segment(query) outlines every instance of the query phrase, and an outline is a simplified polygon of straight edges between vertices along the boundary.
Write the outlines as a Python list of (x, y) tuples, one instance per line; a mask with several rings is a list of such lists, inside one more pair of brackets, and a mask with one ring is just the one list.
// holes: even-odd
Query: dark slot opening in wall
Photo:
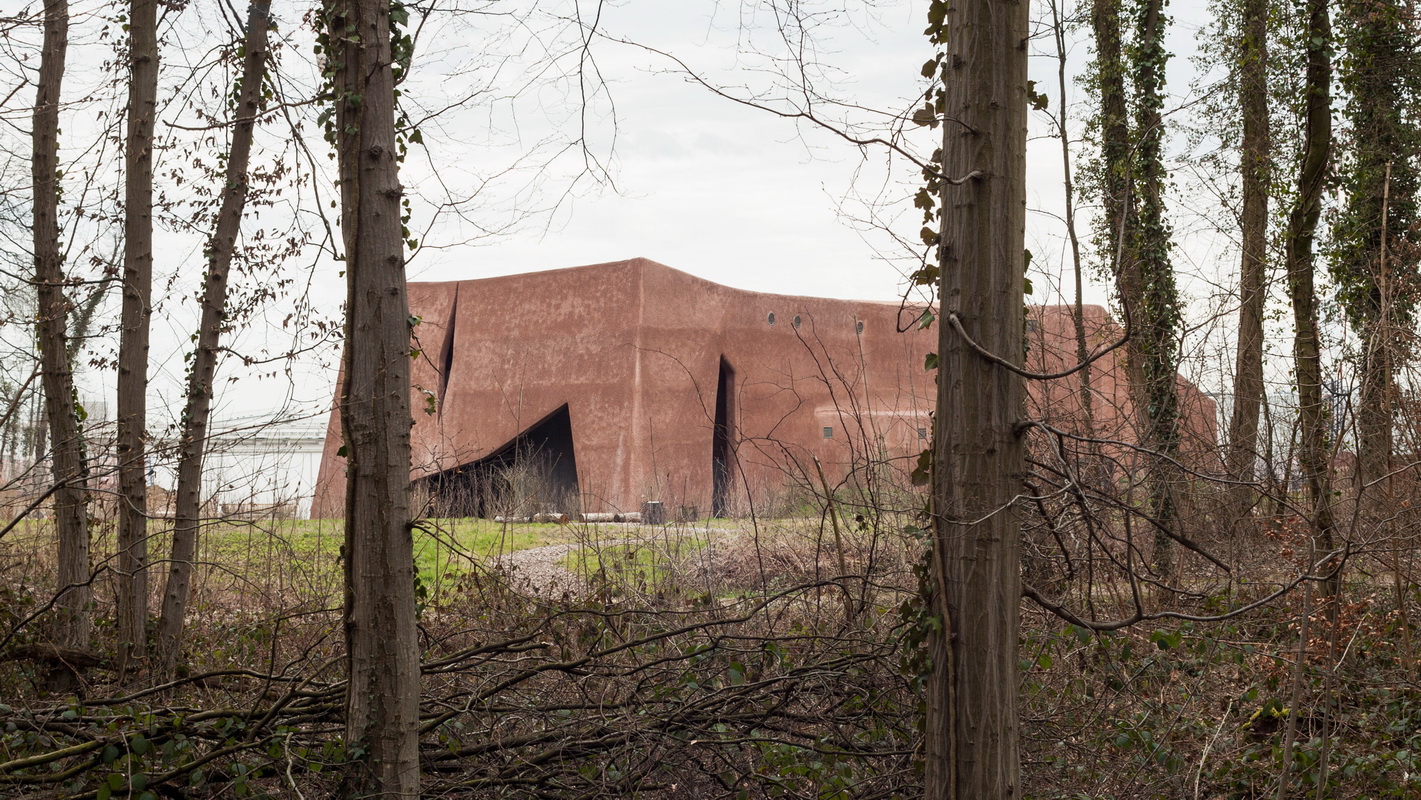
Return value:
[(724, 358), (720, 359), (716, 392), (712, 460), (713, 491), (712, 496), (712, 515), (719, 517), (727, 516), (729, 512), (730, 491), (734, 468), (734, 443), (735, 439), (733, 399), (734, 395), (734, 372)]
[(576, 514), (580, 509), (575, 451), (569, 408), (564, 405), (485, 458), (425, 478), (420, 481), (428, 492), (433, 516), (464, 517), (468, 516), (525, 515), (546, 512)]
[(453, 355), (455, 336), (455, 331), (458, 309), (458, 292), (456, 286), (447, 321), (444, 340), (441, 347), (439, 362), (439, 384), (438, 399), (442, 407), (448, 388), (453, 365)]

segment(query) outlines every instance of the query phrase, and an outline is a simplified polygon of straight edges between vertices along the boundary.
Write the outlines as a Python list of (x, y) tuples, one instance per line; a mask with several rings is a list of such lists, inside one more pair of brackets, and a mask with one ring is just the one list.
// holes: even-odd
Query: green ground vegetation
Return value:
[(626, 542), (580, 547), (569, 552), (561, 561), (562, 566), (569, 571), (592, 580), (603, 580), (612, 585), (628, 587), (640, 593), (655, 592), (658, 587), (672, 582), (697, 560), (709, 544), (709, 539), (702, 536), (691, 535), (659, 538), (654, 540)]
[[(755, 797), (887, 797), (920, 795), (917, 564), (921, 541), (900, 523), (842, 526), (840, 541), (820, 518), (692, 526), (504, 525), (478, 520), (430, 521), (417, 534), (424, 607), (421, 622), (426, 704), (422, 746), (427, 795), (532, 797), (523, 787), (562, 784), (587, 797), (631, 796), (626, 786), (691, 786), (708, 797), (728, 783)], [(1421, 793), (1421, 696), (1414, 620), (1421, 619), (1421, 595), (1408, 567), (1363, 557), (1351, 564), (1333, 602), (1300, 589), (1242, 615), (1212, 622), (1157, 618), (1118, 630), (1090, 631), (1024, 602), (1019, 657), (1024, 764), (1023, 799), (1273, 798), (1281, 774), (1309, 798), (1411, 798)], [(95, 699), (129, 693), (108, 665), (88, 669), (89, 698), (47, 694), (44, 662), (27, 657), (0, 661), (0, 715), (14, 724), (0, 732), (0, 796), (139, 797), (160, 785), (189, 797), (337, 796), (339, 768), (349, 759), (338, 736), (342, 621), (338, 604), (341, 525), (334, 521), (226, 522), (207, 530), (179, 683), (167, 691), (114, 703)], [(1266, 597), (1302, 565), (1305, 528), (1295, 524), (1248, 538), (1233, 582), (1186, 572), (1179, 613), (1208, 618)], [(0, 612), (15, 656), (48, 642), (45, 619), (15, 628), (50, 598), (52, 530), (42, 521), (0, 538)], [(1064, 556), (1041, 565), (1054, 593), (1109, 620), (1130, 613), (1129, 581), (1065, 568)], [(586, 580), (573, 590), (551, 592), (476, 562), (544, 544), (565, 546), (547, 557)], [(96, 619), (108, 619), (113, 593), (106, 574), (98, 579)], [(99, 623), (97, 655), (114, 653), (112, 625)], [(111, 551), (112, 530), (99, 526), (96, 554)], [(690, 796), (665, 788), (637, 792), (646, 797)]]
[[(207, 522), (199, 539), (198, 567), (207, 580), (244, 593), (264, 589), (288, 595), (297, 588), (327, 598), (340, 587), (340, 557), (344, 534), (341, 520), (260, 519), (246, 520), (227, 519)], [(462, 519), (428, 519), (420, 521), (414, 532), (415, 564), (422, 584), (433, 587), (466, 574), (476, 562), (486, 562), (508, 553), (572, 540), (573, 531), (555, 524), (513, 524), (470, 518)], [(53, 526), (47, 519), (21, 521), (3, 540), (7, 552), (22, 553), (40, 569), (52, 558)], [(94, 530), (94, 564), (101, 565), (113, 555), (113, 522), (98, 521)], [(168, 551), (169, 531), (162, 529), (163, 520), (156, 520), (150, 550), (156, 560)]]

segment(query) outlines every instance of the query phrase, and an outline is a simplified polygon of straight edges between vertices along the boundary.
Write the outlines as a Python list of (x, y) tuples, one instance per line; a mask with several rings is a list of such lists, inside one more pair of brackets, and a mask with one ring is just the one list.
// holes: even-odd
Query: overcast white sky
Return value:
[[(736, 104), (687, 81), (668, 60), (608, 39), (627, 39), (670, 53), (738, 96), (759, 95), (781, 108), (784, 44), (774, 32), (779, 21), (768, 13), (746, 14), (738, 3), (626, 0), (603, 7), (600, 25), (606, 37), (592, 45), (607, 91), (590, 104), (587, 125), (594, 154), (611, 154), (614, 186), (594, 190), (586, 183), (550, 217), (474, 246), (415, 254), (411, 278), (438, 280), (496, 275), (644, 256), (709, 279), (756, 291), (886, 300), (900, 297), (915, 254), (894, 239), (916, 242), (921, 216), (905, 202), (917, 188), (917, 172), (879, 147), (861, 150), (818, 128)], [(917, 70), (931, 52), (924, 35), (926, 0), (884, 0), (824, 13), (812, 33), (820, 69), (812, 76), (821, 92), (859, 107), (896, 113), (912, 108), (923, 86)], [(576, 99), (545, 88), (534, 96), (456, 115), (430, 141), (428, 156), (452, 188), (472, 186), (554, 129), (565, 135), (575, 126), (558, 115), (576, 109)], [(1036, 302), (1060, 301), (1049, 289), (1061, 285), (1065, 236), (1057, 217), (1065, 211), (1058, 139), (1050, 138), (1044, 117), (1033, 115), (1030, 154), (1028, 243), (1040, 268)], [(1204, 17), (1202, 0), (1172, 6), (1170, 85), (1177, 107), (1192, 104), (1193, 56)], [(457, 24), (430, 35), (425, 77), (437, 76), (474, 43), (459, 40)], [(1054, 104), (1059, 97), (1053, 60), (1037, 55), (1031, 73)], [(543, 205), (565, 187), (566, 159), (545, 176)], [(431, 107), (458, 92), (438, 76), (420, 98)], [(874, 123), (880, 115), (820, 106), (826, 118)], [(457, 242), (470, 233), (468, 226), (437, 228), (427, 242)], [(922, 155), (935, 147), (938, 133), (919, 129), (908, 143)], [(413, 162), (406, 177), (429, 201), (437, 198), (418, 175), (430, 166)], [(519, 132), (513, 144), (467, 130), (467, 125)], [(1069, 43), (1072, 74), (1086, 66), (1088, 45)], [(484, 221), (501, 220), (497, 188), (480, 210)], [(1097, 285), (1087, 296), (1104, 303), (1106, 293)], [(1075, 108), (1074, 135), (1080, 135), (1082, 108)], [(1180, 224), (1188, 226), (1193, 211), (1181, 209)], [(1045, 15), (1047, 6), (1036, 2), (1032, 13)], [(1041, 39), (1037, 53), (1054, 46)]]
[[(772, 63), (747, 51), (754, 47), (781, 56), (772, 17), (743, 18), (734, 3), (630, 1), (604, 6), (600, 26), (606, 37), (591, 43), (605, 90), (588, 106), (589, 149), (599, 158), (610, 156), (612, 186), (584, 184), (549, 217), (535, 218), (515, 233), (471, 247), (415, 255), (410, 276), (421, 281), (479, 277), (644, 256), (716, 281), (752, 290), (853, 298), (891, 299), (901, 292), (901, 267), (884, 262), (879, 253), (892, 248), (892, 240), (878, 232), (865, 232), (837, 209), (845, 203), (850, 214), (865, 215), (859, 195), (898, 202), (912, 193), (905, 183), (891, 186), (881, 198), (887, 155), (881, 149), (862, 151), (825, 132), (727, 101), (677, 75), (673, 62), (612, 39), (624, 39), (668, 52), (738, 95), (761, 94), (777, 104), (779, 81), (765, 71)], [(821, 91), (867, 107), (901, 114), (919, 89), (918, 68), (930, 53), (922, 32), (922, 4), (893, 0), (872, 12), (836, 15), (813, 32), (822, 52)], [(465, 113), (426, 140), (441, 172), (450, 166), (466, 179), (456, 192), (509, 162), (519, 149), (543, 136), (575, 133), (577, 100), (553, 87), (495, 106), (492, 112)], [(459, 143), (458, 126), (483, 124), (519, 133), (516, 144), (491, 146), (474, 135)], [(541, 205), (557, 200), (577, 159), (565, 157), (545, 180)], [(430, 50), (439, 51), (460, 32), (453, 24), (435, 27)], [(458, 228), (436, 229), (430, 241), (461, 239)], [(483, 209), (494, 221), (501, 218), (495, 193)], [(419, 164), (413, 164), (406, 182), (419, 186)], [(909, 217), (899, 233), (912, 237), (917, 227)], [(441, 85), (428, 94), (453, 94)], [(436, 57), (431, 73), (446, 66)], [(841, 114), (826, 106), (830, 120)]]

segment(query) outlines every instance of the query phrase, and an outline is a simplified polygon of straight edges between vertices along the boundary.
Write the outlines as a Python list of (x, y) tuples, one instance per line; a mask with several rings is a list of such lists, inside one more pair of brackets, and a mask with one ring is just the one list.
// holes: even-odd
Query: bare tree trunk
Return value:
[(1020, 597), (1020, 522), (1013, 504), (1023, 484), (1024, 450), (1017, 426), (1025, 412), (1022, 377), (982, 357), (955, 329), (957, 323), (985, 349), (1012, 360), (1022, 358), (1024, 261), (1027, 4), (1008, 0), (965, 0), (946, 9), (945, 42), (943, 172), (950, 180), (942, 181), (941, 197), (939, 375), (933, 449), (931, 614), (942, 622), (942, 630), (931, 638), (932, 669), (927, 684), (925, 795), (929, 798), (1004, 798), (1020, 795), (1017, 657)]
[(148, 616), (148, 565), (145, 436), (153, 255), (152, 206), (152, 168), (158, 68), (156, 0), (133, 0), (130, 9), (130, 76), (126, 149), (123, 292), (117, 383), (118, 537), (118, 583), (117, 604), (120, 672), (146, 657), (146, 628)]
[(65, 596), (56, 604), (59, 614), (59, 637), (63, 646), (83, 650), (89, 646), (91, 628), (89, 536), (85, 506), (87, 472), (75, 404), (75, 391), (67, 353), (66, 322), (70, 303), (65, 295), (58, 222), (58, 142), (60, 89), (65, 69), (69, 12), (67, 0), (49, 0), (45, 3), (44, 41), (32, 130), (33, 231), (38, 309), (37, 337), (40, 349), (45, 407), (53, 446), (52, 461), (53, 480), (61, 487), (54, 494), (54, 512), (58, 549), (58, 583)]
[[(1245, 0), (1242, 11), (1242, 32), (1239, 59), (1243, 137), (1240, 165), (1242, 189), (1240, 299), (1239, 324), (1232, 404), (1228, 433), (1228, 472), (1234, 481), (1253, 482), (1258, 458), (1258, 426), (1263, 394), (1263, 319), (1266, 296), (1266, 283), (1271, 145), (1267, 82), (1268, 60), (1268, 3), (1264, 0)], [(1248, 522), (1258, 495), (1251, 486), (1235, 485), (1231, 512), (1236, 516), (1236, 530), (1241, 533), (1249, 530)]]
[[(1287, 273), (1295, 325), (1295, 369), (1299, 407), (1300, 443), (1297, 456), (1307, 481), (1312, 513), (1311, 526), (1320, 550), (1331, 551), (1336, 547), (1327, 441), (1327, 427), (1322, 392), (1321, 357), (1314, 278), (1313, 242), (1321, 208), (1321, 196), (1326, 186), (1332, 143), (1331, 98), (1331, 34), (1328, 0), (1309, 0), (1305, 43), (1307, 55), (1305, 125), (1297, 197), (1289, 217), (1286, 244)], [(1335, 594), (1335, 584), (1324, 588), (1330, 596)]]
[[(45, 406), (45, 397), (42, 380), (41, 391), (36, 403), (33, 407), (31, 426), (30, 453), (32, 460), (37, 463), (46, 458), (48, 446), (48, 421)], [(37, 316), (43, 316), (42, 312)], [(42, 347), (42, 343), (36, 345)]]
[[(1282, 759), (1277, 786), (1276, 800), (1286, 800), (1288, 796), (1289, 780), (1293, 767), (1294, 751), (1297, 739), (1300, 711), (1303, 707), (1302, 702), (1304, 679), (1306, 673), (1309, 638), (1309, 629), (1313, 585), (1309, 583), (1304, 586), (1302, 607), (1298, 623), (1298, 645), (1292, 675), (1287, 717), (1282, 746)], [(1315, 555), (1315, 550), (1310, 549), (1310, 554)]]
[(69, 338), (66, 351), (69, 367), (72, 372), (77, 362), (83, 346), (91, 334), (93, 321), (99, 308), (103, 303), (109, 289), (114, 282), (115, 276), (106, 274), (95, 282), (87, 298), (70, 310), (69, 318)]
[[(1382, 499), (1385, 495), (1376, 493), (1393, 469), (1394, 445), (1393, 441), (1396, 349), (1394, 342), (1398, 337), (1393, 321), (1389, 319), (1388, 308), (1384, 304), (1377, 319), (1362, 332), (1365, 341), (1356, 412), (1358, 455), (1357, 471), (1358, 489), (1358, 502), (1365, 503), (1364, 494), (1370, 494), (1373, 502)], [(1378, 506), (1371, 506), (1371, 511), (1364, 515), (1373, 526), (1379, 518), (1392, 515), (1390, 510), (1383, 510), (1381, 514), (1372, 513)], [(1379, 294), (1383, 294), (1383, 304), (1387, 303), (1385, 277), (1383, 273)]]
[(257, 116), (261, 109), (261, 88), (267, 54), (270, 5), (262, 1), (249, 4), (244, 46), (245, 58), (233, 123), (225, 185), (215, 231), (208, 247), (208, 260), (196, 346), (188, 382), (180, 436), (173, 538), (158, 638), (162, 671), (170, 674), (178, 661), (201, 514), (201, 485), (219, 343), (224, 330), (230, 267), (248, 193), (248, 167)]
[(1078, 360), (1082, 367), (1079, 374), (1079, 392), (1084, 426), (1081, 433), (1085, 438), (1089, 453), (1086, 474), (1093, 479), (1100, 467), (1097, 444), (1092, 440), (1096, 437), (1092, 382), (1092, 367), (1089, 363), (1090, 350), (1084, 316), (1084, 279), (1081, 251), (1075, 216), (1075, 189), (1068, 124), (1067, 77), (1067, 52), (1065, 40), (1065, 24), (1059, 8), (1053, 0), (1051, 4), (1052, 21), (1057, 59), (1057, 89), (1059, 93), (1058, 120), (1060, 130), (1065, 198), (1065, 219), (1071, 255), (1074, 290), (1072, 313)]
[(326, 0), (325, 13), (336, 101), (336, 129), (342, 197), (342, 223), (348, 286), (345, 359), (340, 411), (348, 462), (345, 551), (345, 626), (348, 652), (347, 737), (366, 754), (346, 775), (350, 793), (414, 799), (418, 794), (419, 772), (417, 741), (419, 673), (416, 633), (409, 486), (411, 413), (409, 391), (410, 340), (394, 119), (390, 9), (388, 0)]

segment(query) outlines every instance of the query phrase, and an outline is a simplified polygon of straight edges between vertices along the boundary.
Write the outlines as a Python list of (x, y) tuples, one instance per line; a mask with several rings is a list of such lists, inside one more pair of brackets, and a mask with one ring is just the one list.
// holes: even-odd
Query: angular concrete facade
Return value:
[[(832, 483), (864, 464), (907, 468), (925, 444), (936, 385), (923, 360), (936, 347), (936, 329), (918, 331), (920, 310), (889, 304), (754, 293), (721, 286), (644, 259), (633, 260), (489, 279), (409, 285), (411, 312), (422, 319), (415, 329), (413, 479), (437, 515), (511, 511), (635, 511), (653, 499), (668, 507), (732, 515), (774, 506), (817, 483), (816, 458)], [(343, 511), (344, 473), (338, 418), (333, 412), (317, 489), (316, 514), (338, 517)], [(1065, 309), (1037, 309), (1039, 330), (1059, 331), (1070, 322)], [(1116, 353), (1101, 362), (1096, 379), (1118, 396)], [(1213, 440), (1212, 404), (1205, 397), (1197, 438)], [(1066, 362), (1054, 343), (1032, 367)], [(526, 495), (537, 508), (503, 508), (515, 495)], [(1101, 310), (1093, 310), (1102, 337), (1115, 329)], [(536, 476), (519, 472), (536, 464)], [(1043, 398), (1054, 390), (1032, 389)]]

